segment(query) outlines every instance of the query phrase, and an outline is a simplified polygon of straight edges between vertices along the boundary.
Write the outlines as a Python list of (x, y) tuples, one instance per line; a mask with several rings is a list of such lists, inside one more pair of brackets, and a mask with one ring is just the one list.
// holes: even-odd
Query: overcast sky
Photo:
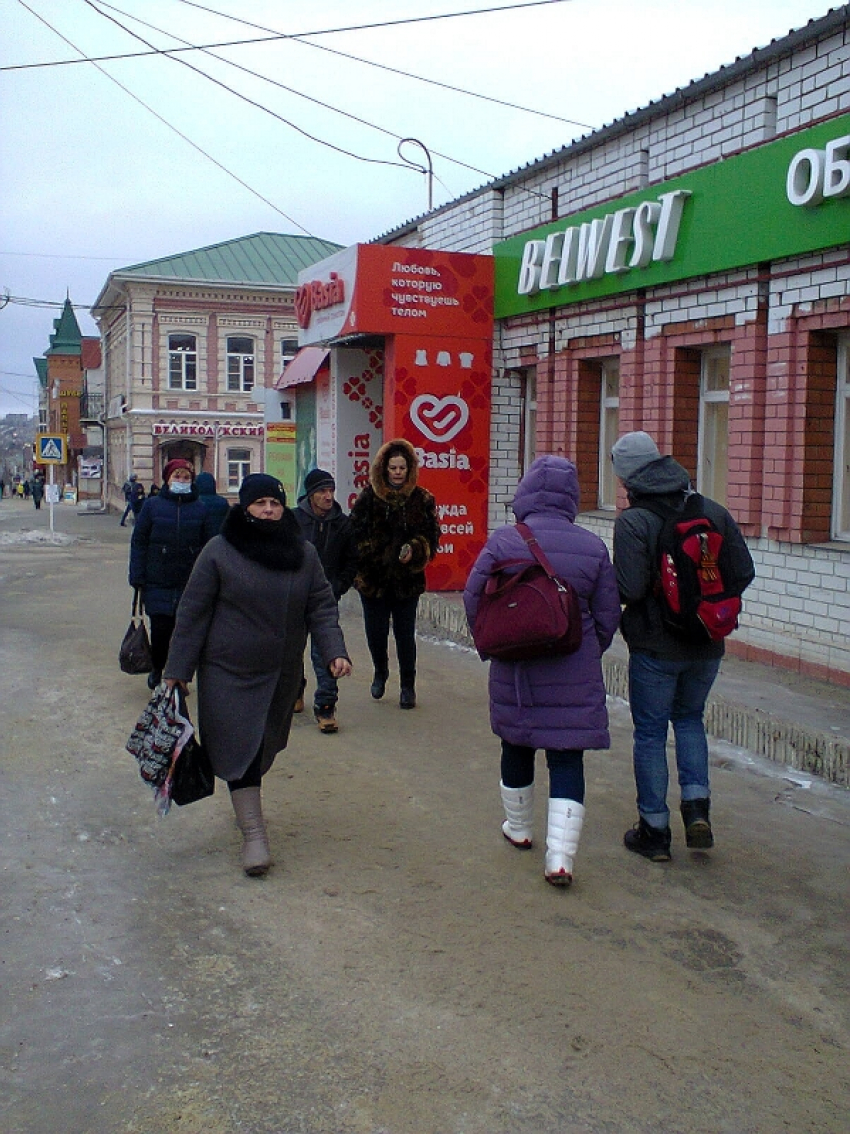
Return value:
[[(115, 0), (0, 0), (0, 304), (11, 297), (0, 312), (0, 414), (37, 411), (37, 386), (32, 358), (43, 354), (66, 294), (76, 306), (84, 335), (97, 333), (84, 308), (93, 302), (111, 270), (261, 231), (306, 232), (346, 245), (370, 239), (427, 210), (427, 186), (422, 173), (400, 165), (398, 139), (415, 137), (432, 151), (435, 207), (675, 90), (840, 5), (812, 0), (571, 0), (521, 9), (504, 0), (213, 0)], [(214, 48), (229, 64), (197, 50), (176, 56), (243, 95), (241, 99), (173, 58), (149, 53), (139, 58), (33, 67), (27, 65), (250, 39), (265, 35), (324, 32), (301, 39)], [(400, 70), (554, 116), (545, 117), (453, 92), (399, 74)], [(334, 29), (489, 8), (502, 6), (506, 11), (347, 31)], [(335, 54), (342, 52), (397, 70), (392, 72)], [(54, 307), (26, 305), (19, 300), (49, 301)], [(405, 148), (410, 159), (422, 160), (414, 146)], [(274, 80), (272, 84), (229, 63)]]

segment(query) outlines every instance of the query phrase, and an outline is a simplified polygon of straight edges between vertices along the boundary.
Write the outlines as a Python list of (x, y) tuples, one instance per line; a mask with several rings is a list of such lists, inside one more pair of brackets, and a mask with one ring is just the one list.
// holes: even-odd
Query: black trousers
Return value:
[(167, 659), (170, 641), (177, 620), (173, 615), (159, 614), (149, 614), (150, 628), (151, 652), (155, 672), (162, 674)]
[[(567, 750), (545, 749), (550, 778), (550, 798), (566, 798), (583, 804), (585, 796), (585, 782), (583, 764), (583, 750)], [(501, 776), (504, 786), (514, 788), (523, 788), (534, 782), (535, 748), (516, 745), (502, 739)]]
[(409, 599), (369, 598), (361, 595), (364, 617), (364, 626), (368, 646), (376, 672), (386, 676), (389, 672), (388, 648), (390, 624), (394, 635), (399, 670), (400, 686), (414, 688), (416, 672), (416, 654), (415, 631), (418, 596)]

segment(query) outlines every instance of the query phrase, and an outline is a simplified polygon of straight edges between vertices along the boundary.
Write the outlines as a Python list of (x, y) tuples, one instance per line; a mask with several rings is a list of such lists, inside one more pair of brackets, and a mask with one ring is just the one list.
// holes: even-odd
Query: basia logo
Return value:
[(432, 394), (422, 394), (414, 399), (410, 408), (410, 417), (417, 429), (428, 439), (437, 443), (446, 443), (453, 439), (464, 427), (469, 419), (469, 409), (467, 403), (459, 397), (451, 396), (440, 398)]
[(317, 280), (300, 285), (297, 289), (295, 296), (295, 309), (297, 324), (303, 329), (307, 329), (310, 324), (313, 312), (325, 309), (345, 302), (345, 289), (344, 280), (335, 272), (331, 272), (327, 284)]

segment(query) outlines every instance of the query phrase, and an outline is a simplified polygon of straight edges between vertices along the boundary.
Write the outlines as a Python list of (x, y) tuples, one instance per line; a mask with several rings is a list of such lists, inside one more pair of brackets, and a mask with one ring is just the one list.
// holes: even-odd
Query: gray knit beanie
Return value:
[(646, 466), (656, 460), (660, 459), (661, 455), (652, 437), (644, 431), (635, 431), (624, 435), (612, 446), (611, 455), (615, 474), (624, 482), (628, 482), (631, 477)]

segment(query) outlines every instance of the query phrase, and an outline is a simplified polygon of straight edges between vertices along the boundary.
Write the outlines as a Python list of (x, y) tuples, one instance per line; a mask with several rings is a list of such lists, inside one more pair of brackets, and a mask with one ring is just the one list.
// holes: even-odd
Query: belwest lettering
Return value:
[(671, 261), (674, 256), (684, 205), (691, 193), (686, 189), (662, 194), (654, 201), (645, 201), (636, 206), (625, 208), (581, 224), (551, 233), (543, 240), (530, 240), (525, 243), (516, 292), (524, 295), (571, 286), (609, 274), (619, 274), (646, 267), (653, 262)]
[(339, 277), (337, 273), (330, 272), (328, 282), (316, 281), (310, 281), (298, 287), (295, 296), (295, 307), (297, 323), (304, 329), (309, 326), (313, 312), (323, 310), (345, 302), (345, 287), (343, 279)]

